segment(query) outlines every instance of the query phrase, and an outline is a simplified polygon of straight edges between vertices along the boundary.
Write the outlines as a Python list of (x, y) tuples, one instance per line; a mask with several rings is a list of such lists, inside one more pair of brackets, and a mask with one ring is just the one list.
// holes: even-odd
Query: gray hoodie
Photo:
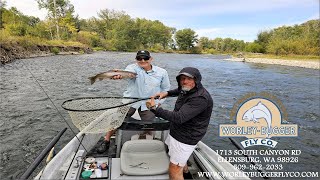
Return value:
[[(201, 75), (198, 69), (191, 67), (186, 67), (181, 70), (176, 78), (178, 83), (178, 88), (173, 90), (168, 91), (168, 96), (178, 96), (175, 106), (174, 111), (165, 110), (161, 107), (157, 108), (154, 112), (157, 117), (160, 117), (170, 121), (170, 135), (174, 138), (180, 142), (191, 145), (196, 145), (203, 137), (206, 133), (207, 129), (210, 119), (212, 111), (213, 105), (213, 101), (211, 96), (206, 89), (202, 86), (201, 81)], [(188, 74), (193, 76), (196, 82), (196, 87), (187, 92), (182, 90), (181, 86), (179, 81), (182, 74)]]

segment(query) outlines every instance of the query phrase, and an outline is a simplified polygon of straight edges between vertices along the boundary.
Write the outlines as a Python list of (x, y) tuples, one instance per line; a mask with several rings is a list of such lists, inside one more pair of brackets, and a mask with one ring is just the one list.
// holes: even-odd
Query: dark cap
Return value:
[(149, 57), (150, 58), (151, 57), (149, 51), (143, 50), (139, 50), (137, 53), (136, 57), (141, 57), (141, 56), (145, 57)]

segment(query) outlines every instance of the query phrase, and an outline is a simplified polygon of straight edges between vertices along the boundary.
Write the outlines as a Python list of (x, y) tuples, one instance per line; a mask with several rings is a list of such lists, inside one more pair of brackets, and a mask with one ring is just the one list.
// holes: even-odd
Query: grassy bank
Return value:
[(78, 42), (58, 40), (47, 40), (39, 38), (32, 37), (26, 36), (11, 36), (3, 31), (0, 31), (0, 60), (1, 64), (5, 64), (17, 59), (27, 58), (41, 56), (48, 56), (58, 54), (69, 54), (88, 53), (92, 52), (91, 48), (90, 48), (85, 45)]
[(36, 45), (55, 46), (63, 46), (82, 47), (87, 47), (87, 46), (79, 42), (72, 41), (54, 40), (50, 40), (42, 39), (37, 37), (25, 36), (12, 36), (7, 33), (4, 31), (0, 31), (0, 44), (18, 44), (24, 47), (26, 47)]

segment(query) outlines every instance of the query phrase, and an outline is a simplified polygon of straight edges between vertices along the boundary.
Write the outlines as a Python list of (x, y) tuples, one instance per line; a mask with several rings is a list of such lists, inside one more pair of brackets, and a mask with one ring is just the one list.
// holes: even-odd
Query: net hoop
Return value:
[[(68, 111), (86, 112), (95, 111), (109, 110), (108, 109), (116, 108), (124, 106), (135, 103), (136, 102), (149, 99), (150, 98), (146, 98), (128, 97), (83, 97), (79, 98), (76, 98), (67, 100), (63, 102), (62, 107), (64, 109)], [(106, 99), (117, 99), (130, 100), (132, 101), (127, 102), (112, 106), (107, 107), (107, 105), (104, 106), (106, 107), (100, 108), (83, 109), (79, 109), (71, 108), (73, 103), (75, 104), (74, 106), (78, 107), (80, 102), (88, 100), (87, 101), (93, 100), (91, 101), (99, 100), (103, 101), (104, 98), (106, 102), (107, 101), (109, 101)]]

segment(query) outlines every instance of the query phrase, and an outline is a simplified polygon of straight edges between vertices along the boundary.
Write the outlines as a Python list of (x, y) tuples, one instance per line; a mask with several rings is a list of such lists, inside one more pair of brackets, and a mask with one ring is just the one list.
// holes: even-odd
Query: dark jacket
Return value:
[[(206, 89), (202, 86), (201, 81), (201, 75), (198, 69), (190, 67), (186, 67), (181, 70), (179, 74), (176, 78), (178, 83), (178, 88), (173, 90), (168, 91), (168, 96), (178, 96), (175, 106), (174, 111), (169, 111), (164, 109), (160, 107), (154, 111), (156, 116), (161, 117), (171, 122), (170, 129), (170, 135), (174, 138), (180, 142), (191, 145), (196, 145), (203, 137), (206, 133), (210, 119), (212, 111), (213, 105), (213, 101), (211, 96)], [(196, 82), (196, 87), (186, 92), (181, 90), (180, 79), (181, 73), (186, 73), (191, 74), (194, 78)]]

